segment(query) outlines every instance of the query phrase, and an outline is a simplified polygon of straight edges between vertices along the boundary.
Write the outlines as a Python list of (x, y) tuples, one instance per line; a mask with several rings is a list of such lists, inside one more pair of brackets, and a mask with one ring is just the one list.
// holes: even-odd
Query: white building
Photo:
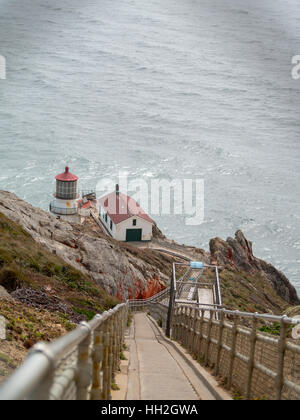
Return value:
[(55, 199), (50, 203), (50, 212), (57, 217), (70, 221), (77, 222), (78, 220), (78, 205), (77, 203), (79, 196), (77, 192), (77, 185), (78, 177), (70, 172), (68, 166), (65, 167), (65, 172), (56, 176), (56, 191), (54, 194)]
[(135, 200), (128, 196), (119, 192), (119, 186), (116, 184), (116, 190), (113, 192), (103, 197), (99, 201), (99, 217), (107, 232), (115, 239), (121, 241), (150, 241), (152, 238), (152, 230), (154, 223), (152, 219), (146, 214)]

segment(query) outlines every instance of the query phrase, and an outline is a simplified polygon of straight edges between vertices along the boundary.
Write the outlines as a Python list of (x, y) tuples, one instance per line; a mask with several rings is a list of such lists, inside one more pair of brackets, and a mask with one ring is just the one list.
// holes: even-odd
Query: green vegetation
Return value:
[(120, 390), (119, 386), (114, 382), (111, 382), (111, 389), (114, 391)]
[[(222, 293), (223, 304), (227, 309), (244, 311), (247, 312), (254, 312), (265, 313), (269, 311), (275, 314), (281, 315), (288, 305), (276, 292), (266, 280), (256, 273), (255, 274), (239, 271), (238, 272), (226, 266), (226, 268), (220, 271), (220, 281)], [(202, 278), (204, 278), (210, 281), (214, 281), (215, 277), (214, 272), (207, 270)]]
[[(74, 329), (76, 325), (70, 322), (66, 318), (66, 316), (57, 312), (52, 314), (45, 310), (37, 310), (20, 304), (16, 301), (9, 301), (1, 300), (1, 305), (0, 314), (6, 318), (7, 341), (21, 342), (27, 348), (29, 347), (38, 341), (49, 341), (70, 329)], [(69, 323), (69, 328), (64, 327), (65, 322)], [(3, 361), (3, 359), (0, 352), (0, 361)]]
[(259, 327), (259, 331), (268, 333), (270, 334), (279, 336), (280, 334), (280, 324), (278, 323), (274, 323), (273, 325), (269, 326), (265, 325), (260, 328)]
[(0, 361), (4, 362), (7, 365), (11, 367), (14, 367), (15, 365), (11, 360), (6, 354), (0, 352)]
[(120, 302), (116, 298), (109, 295), (90, 278), (66, 263), (66, 262), (37, 243), (32, 238), (28, 233), (17, 224), (13, 222), (0, 212), (0, 284), (10, 292), (21, 287), (36, 289), (38, 290), (47, 287), (60, 299), (71, 307), (76, 313), (84, 315), (89, 320), (97, 313), (102, 312), (113, 307)]
[[(29, 348), (39, 341), (50, 341), (63, 335), (75, 328), (72, 315), (81, 314), (89, 321), (96, 313), (100, 313), (113, 307), (120, 302), (116, 298), (109, 295), (90, 278), (66, 263), (66, 262), (37, 243), (33, 239), (24, 229), (0, 213), (0, 285), (10, 292), (20, 288), (32, 289), (46, 293), (45, 303), (43, 309), (37, 309), (29, 304), (23, 304), (16, 300), (6, 300), (0, 299), (0, 313), (6, 320), (6, 340), (0, 341), (0, 378), (7, 376), (22, 362)], [(47, 304), (53, 296), (59, 302), (70, 308), (68, 314), (55, 311), (55, 306), (48, 305), (53, 312), (49, 312)]]
[[(275, 322), (271, 325), (263, 325), (260, 329), (259, 327), (259, 331), (267, 333), (278, 336), (280, 335), (281, 328), (280, 323), (276, 322)], [(294, 325), (290, 325), (289, 328), (289, 330), (292, 330), (294, 327)]]
[(129, 312), (128, 316), (127, 323), (126, 322), (127, 327), (131, 327), (130, 326), (132, 322), (133, 317), (131, 313)]

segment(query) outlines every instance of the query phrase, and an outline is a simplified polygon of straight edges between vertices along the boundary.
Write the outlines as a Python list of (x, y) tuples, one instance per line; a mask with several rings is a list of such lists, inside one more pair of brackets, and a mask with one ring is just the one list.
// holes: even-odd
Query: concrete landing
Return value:
[(191, 364), (174, 349), (174, 345), (164, 338), (156, 324), (149, 319), (145, 313), (138, 313), (134, 315), (130, 337), (127, 341), (130, 347), (130, 359), (128, 373), (128, 385), (126, 399), (131, 400), (212, 400), (216, 399), (191, 368)]
[[(202, 289), (198, 289), (198, 295), (199, 309), (211, 309), (213, 304), (214, 304), (213, 292), (212, 289), (208, 289), (200, 288)], [(205, 310), (204, 315), (205, 318), (209, 318), (210, 316), (210, 312)], [(205, 303), (209, 305), (209, 306), (204, 305), (206, 304), (202, 304), (200, 303)]]

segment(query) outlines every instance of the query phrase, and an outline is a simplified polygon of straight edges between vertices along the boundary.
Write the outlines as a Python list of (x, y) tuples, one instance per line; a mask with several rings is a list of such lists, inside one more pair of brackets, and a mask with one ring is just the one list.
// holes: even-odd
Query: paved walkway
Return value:
[(199, 378), (191, 367), (192, 362), (188, 363), (180, 354), (169, 341), (164, 338), (159, 329), (154, 322), (149, 319), (145, 313), (137, 313), (134, 316), (130, 337), (128, 341), (130, 346), (130, 358), (128, 378), (127, 400), (186, 400), (215, 399)]

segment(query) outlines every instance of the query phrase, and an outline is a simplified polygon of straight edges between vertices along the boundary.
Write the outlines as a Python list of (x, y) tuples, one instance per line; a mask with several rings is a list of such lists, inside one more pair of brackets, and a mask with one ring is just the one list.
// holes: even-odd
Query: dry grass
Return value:
[[(116, 305), (120, 301), (109, 295), (90, 278), (74, 268), (58, 257), (36, 243), (29, 234), (18, 225), (10, 220), (0, 213), (0, 284), (10, 292), (20, 287), (45, 291), (50, 297), (54, 296), (70, 307), (74, 313), (78, 314), (87, 319), (91, 319), (96, 313), (100, 313)], [(22, 304), (18, 301), (0, 300), (0, 315), (5, 317), (7, 324), (7, 340), (0, 340), (0, 381), (22, 362), (28, 349), (38, 341), (49, 341), (67, 332), (76, 326), (70, 320), (68, 315), (57, 312), (50, 312), (45, 309), (37, 310), (30, 306)]]

